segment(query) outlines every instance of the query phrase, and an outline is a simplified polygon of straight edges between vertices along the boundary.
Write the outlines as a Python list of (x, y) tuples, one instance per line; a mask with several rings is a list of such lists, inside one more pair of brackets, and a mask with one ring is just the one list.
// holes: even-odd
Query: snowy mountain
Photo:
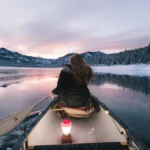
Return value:
[(35, 57), (23, 55), (19, 53), (10, 51), (4, 48), (0, 48), (0, 66), (12, 66), (23, 67), (21, 66), (26, 67), (50, 67), (52, 62), (55, 60), (53, 59), (47, 59), (39, 57)]
[[(99, 51), (95, 52), (86, 52), (81, 54), (81, 55), (85, 61), (89, 64), (93, 66), (108, 65), (106, 66), (115, 65), (121, 65), (138, 64), (146, 64), (150, 63), (150, 45), (142, 48), (141, 48), (130, 50), (126, 50), (123, 52), (112, 54), (106, 54)], [(74, 53), (71, 53), (59, 58), (52, 62), (55, 66), (62, 66), (60, 65), (64, 64), (68, 63), (70, 58), (73, 54)]]
[[(90, 64), (94, 64), (96, 62), (93, 60), (98, 59), (100, 59), (98, 58), (105, 56), (103, 55), (107, 55), (99, 51), (97, 52), (86, 52), (81, 54), (81, 55), (86, 62)], [(69, 60), (73, 54), (74, 53), (69, 53), (71, 54), (68, 54), (62, 57), (57, 58), (56, 60), (51, 63), (55, 65), (58, 66), (62, 66), (62, 64), (70, 63), (69, 62)]]
[[(123, 52), (112, 54), (106, 54), (99, 51), (95, 52), (86, 52), (81, 54), (81, 55), (86, 62), (91, 65), (95, 66), (104, 65), (109, 65), (107, 66), (114, 65), (118, 65), (123, 64), (121, 65), (138, 64), (142, 63), (145, 64), (150, 63), (150, 45), (145, 47), (131, 50), (126, 50)], [(4, 48), (0, 48), (0, 66), (7, 66), (26, 67), (59, 67), (63, 65), (64, 64), (69, 63), (69, 60), (73, 53), (68, 54), (64, 56), (60, 57), (56, 59), (47, 59), (39, 57), (35, 57), (23, 55), (19, 53), (10, 51)]]

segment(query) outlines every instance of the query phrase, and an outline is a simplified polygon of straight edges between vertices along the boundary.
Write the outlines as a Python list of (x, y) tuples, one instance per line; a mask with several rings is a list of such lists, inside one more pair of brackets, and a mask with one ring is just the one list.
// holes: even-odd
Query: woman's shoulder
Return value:
[(65, 64), (63, 65), (62, 66), (62, 71), (65, 72), (71, 73), (71, 65), (69, 64)]

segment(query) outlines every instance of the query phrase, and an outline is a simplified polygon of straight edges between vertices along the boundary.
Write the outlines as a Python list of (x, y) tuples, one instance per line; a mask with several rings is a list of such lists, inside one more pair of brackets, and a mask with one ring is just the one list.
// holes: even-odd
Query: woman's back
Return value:
[[(52, 92), (55, 94), (61, 95), (60, 96), (62, 101), (64, 101), (67, 106), (70, 107), (81, 107), (85, 106), (90, 96), (89, 89), (88, 91), (87, 85), (90, 80), (92, 77), (92, 70), (84, 61), (78, 59), (80, 59), (82, 59), (80, 55), (79, 54), (75, 54), (70, 60), (70, 64), (67, 64), (63, 66), (63, 69), (60, 74), (59, 77), (57, 85), (57, 89), (56, 87)], [(80, 64), (78, 62), (80, 62), (84, 64)], [(76, 61), (77, 60), (79, 61), (77, 62)], [(75, 61), (74, 60), (72, 59), (75, 59)], [(77, 59), (75, 58), (79, 58)]]

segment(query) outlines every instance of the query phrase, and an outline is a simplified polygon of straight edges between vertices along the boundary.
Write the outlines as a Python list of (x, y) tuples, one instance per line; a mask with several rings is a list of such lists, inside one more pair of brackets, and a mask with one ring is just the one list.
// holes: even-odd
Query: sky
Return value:
[(148, 45), (150, 42), (150, 8), (150, 0), (4, 0), (0, 0), (0, 47), (4, 47), (12, 51), (16, 51), (26, 55), (42, 57), (47, 58), (57, 58), (66, 54), (74, 52), (78, 53), (82, 53), (88, 51), (100, 51), (106, 53), (114, 53), (122, 51), (129, 49), (141, 47)]

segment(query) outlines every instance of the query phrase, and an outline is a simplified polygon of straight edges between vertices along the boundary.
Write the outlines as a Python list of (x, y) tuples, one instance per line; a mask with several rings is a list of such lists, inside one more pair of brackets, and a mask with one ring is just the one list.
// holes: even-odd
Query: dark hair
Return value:
[(82, 84), (87, 85), (92, 78), (93, 76), (93, 72), (91, 67), (87, 64), (85, 62), (82, 57), (78, 54), (74, 54), (70, 59), (70, 62), (72, 70), (73, 77), (75, 81), (79, 84)]

